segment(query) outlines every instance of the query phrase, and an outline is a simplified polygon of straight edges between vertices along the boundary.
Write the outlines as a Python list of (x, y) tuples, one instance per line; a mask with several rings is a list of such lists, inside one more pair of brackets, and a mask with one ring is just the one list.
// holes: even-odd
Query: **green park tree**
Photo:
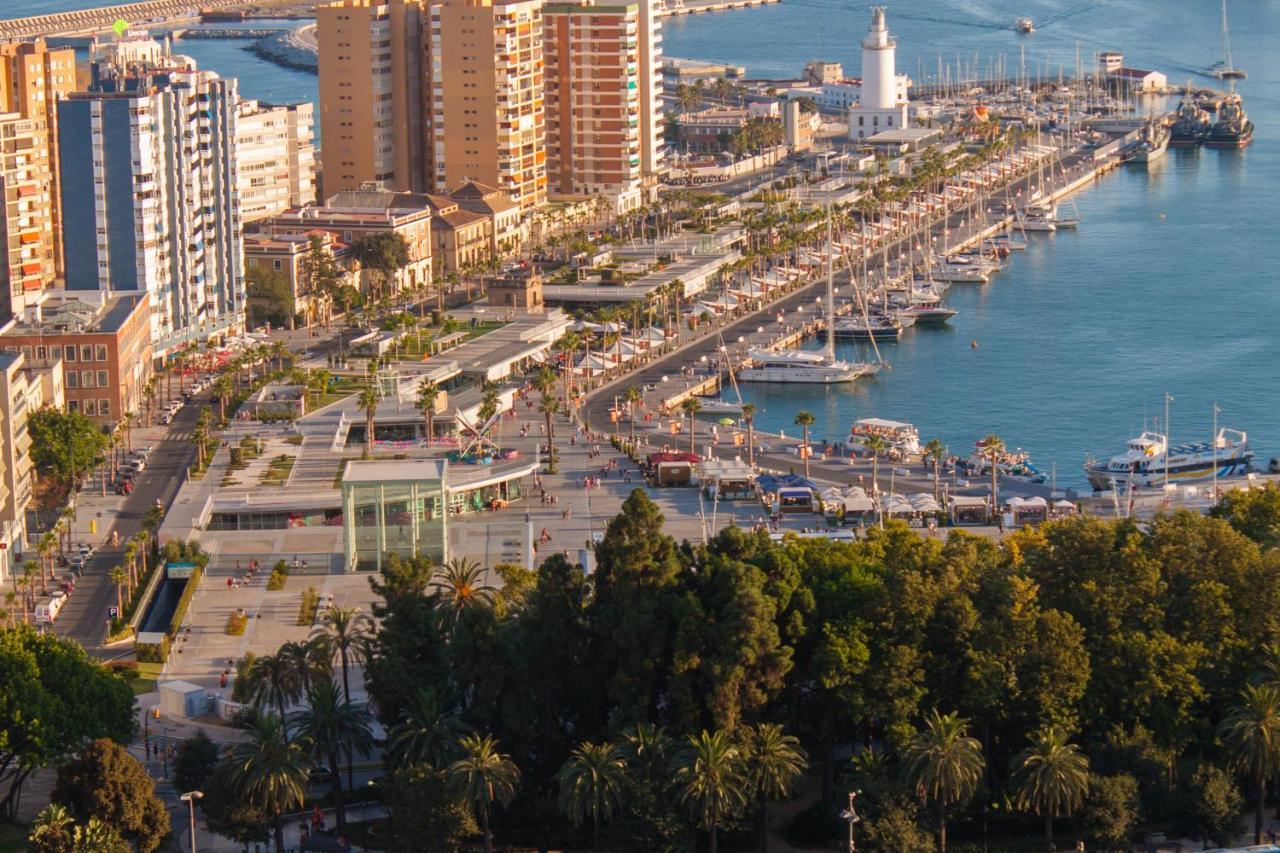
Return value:
[(117, 743), (107, 738), (99, 738), (86, 745), (76, 757), (59, 766), (52, 796), (53, 801), (65, 805), (78, 822), (86, 823), (94, 817), (144, 853), (158, 849), (170, 828), (169, 813), (156, 793), (154, 782), (142, 764)]

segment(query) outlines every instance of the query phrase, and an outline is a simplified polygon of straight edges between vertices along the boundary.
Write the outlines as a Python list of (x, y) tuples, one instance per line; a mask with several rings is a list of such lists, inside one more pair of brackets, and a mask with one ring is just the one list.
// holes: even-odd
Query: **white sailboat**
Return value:
[(1223, 58), (1208, 68), (1209, 75), (1219, 79), (1243, 79), (1248, 76), (1244, 70), (1234, 67), (1230, 44), (1227, 11), (1227, 0), (1222, 0), (1221, 7), (1221, 29), (1223, 48)]

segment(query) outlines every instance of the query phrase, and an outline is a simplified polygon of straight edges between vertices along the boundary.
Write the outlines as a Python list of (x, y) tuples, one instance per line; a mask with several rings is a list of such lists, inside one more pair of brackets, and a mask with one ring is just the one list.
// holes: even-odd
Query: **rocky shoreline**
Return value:
[(314, 74), (318, 72), (318, 55), (314, 45), (299, 36), (299, 31), (306, 27), (302, 27), (292, 30), (282, 31), (270, 36), (256, 40), (243, 48), (263, 59), (284, 67)]

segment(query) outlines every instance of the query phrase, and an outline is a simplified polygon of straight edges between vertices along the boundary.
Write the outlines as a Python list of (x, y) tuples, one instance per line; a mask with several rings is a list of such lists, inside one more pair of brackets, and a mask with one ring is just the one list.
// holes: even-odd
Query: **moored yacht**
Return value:
[(821, 353), (795, 350), (772, 351), (760, 348), (752, 348), (748, 354), (750, 363), (739, 369), (737, 379), (742, 381), (818, 384), (835, 384), (851, 382), (863, 376), (873, 374), (879, 370), (879, 365), (857, 362), (848, 362), (830, 359)]
[(1198, 482), (1216, 477), (1240, 476), (1252, 470), (1253, 451), (1249, 447), (1246, 433), (1226, 428), (1219, 430), (1212, 443), (1198, 442), (1167, 447), (1166, 436), (1149, 430), (1129, 441), (1124, 453), (1114, 456), (1106, 462), (1086, 461), (1084, 468), (1090, 483), (1095, 490), (1138, 488), (1160, 488), (1166, 483)]

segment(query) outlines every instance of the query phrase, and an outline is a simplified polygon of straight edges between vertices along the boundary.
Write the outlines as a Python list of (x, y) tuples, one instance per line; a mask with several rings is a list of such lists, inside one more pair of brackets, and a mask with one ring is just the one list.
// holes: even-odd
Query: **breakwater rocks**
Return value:
[(307, 27), (292, 30), (281, 31), (267, 37), (256, 40), (243, 48), (261, 58), (282, 66), (311, 73), (318, 73), (318, 56), (314, 43), (300, 36), (299, 32)]

